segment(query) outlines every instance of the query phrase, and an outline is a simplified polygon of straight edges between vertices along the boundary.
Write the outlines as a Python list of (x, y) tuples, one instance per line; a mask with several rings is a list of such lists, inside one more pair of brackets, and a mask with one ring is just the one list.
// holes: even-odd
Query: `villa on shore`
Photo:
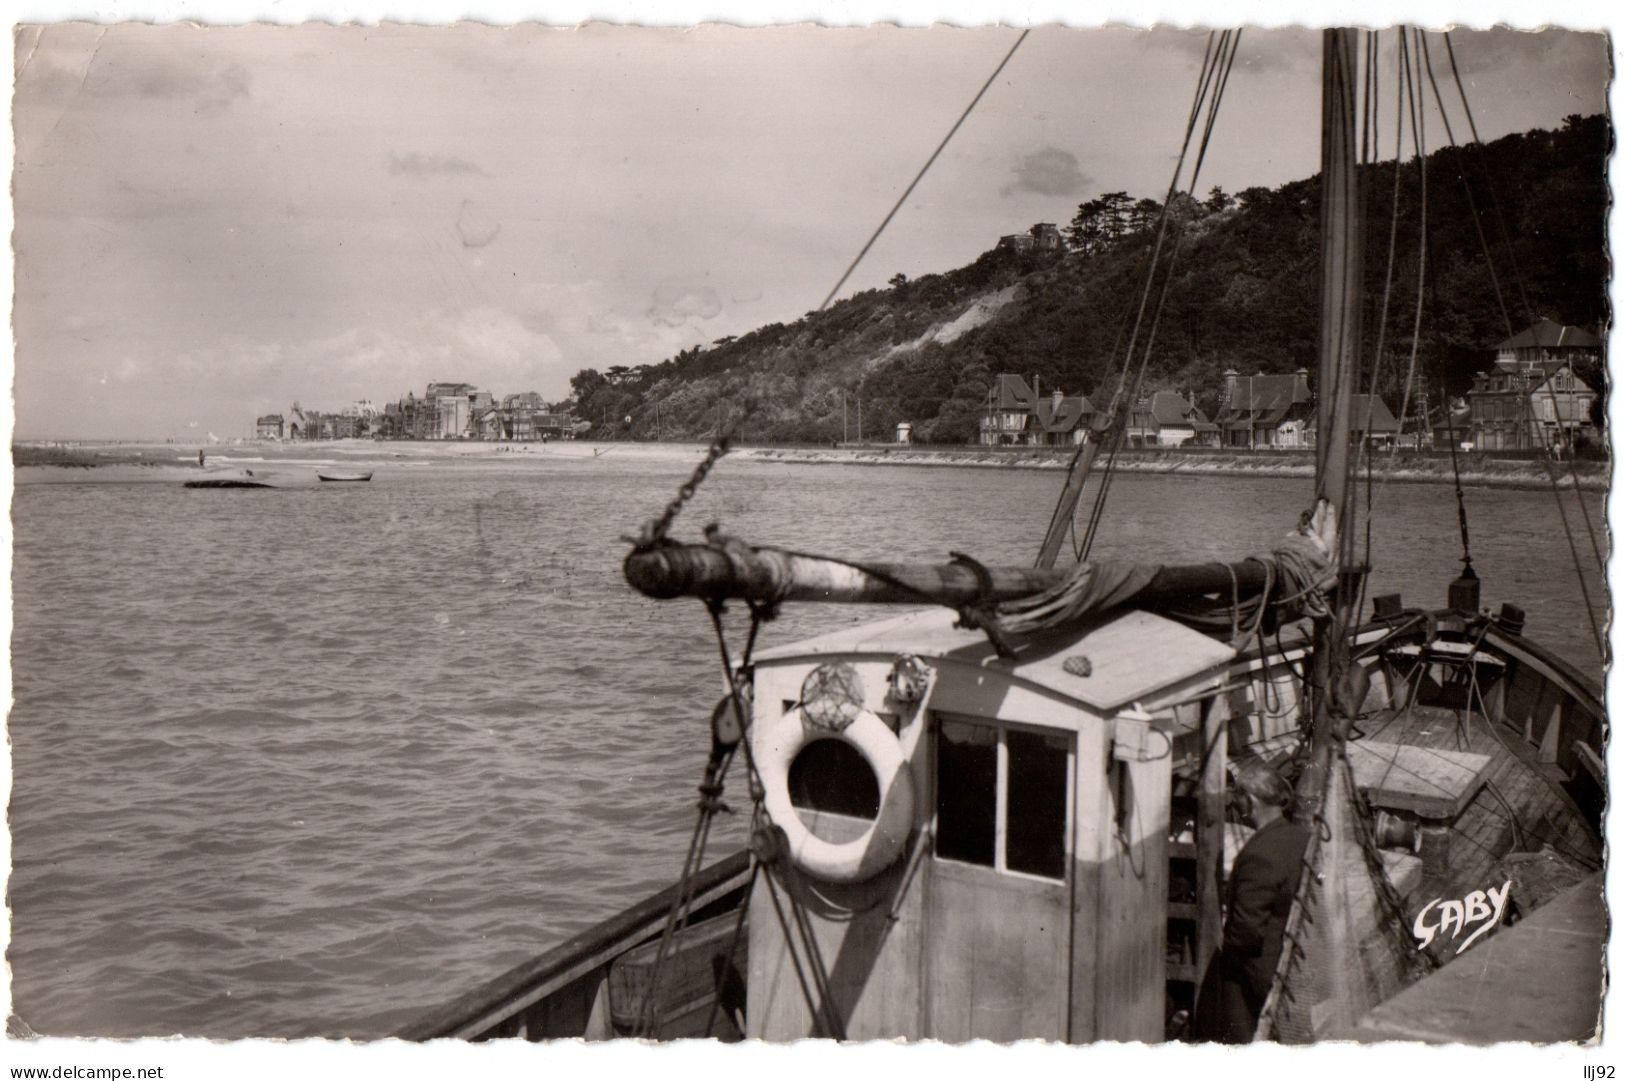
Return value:
[[(1561, 456), (1600, 436), (1595, 415), (1600, 395), (1593, 385), (1602, 357), (1602, 339), (1590, 330), (1545, 319), (1493, 347), (1493, 367), (1475, 376), (1463, 402), (1447, 405), (1451, 418), (1436, 434), (1452, 433), (1469, 450), (1540, 450)], [(1304, 450), (1315, 447), (1315, 394), (1308, 369), (1242, 376), (1233, 368), (1223, 371), (1216, 412), (1211, 421), (1186, 393), (1164, 388), (1141, 393), (1129, 412), (1124, 445), (1134, 448), (1173, 447)], [(1002, 372), (988, 392), (976, 442), (985, 446), (1071, 446), (1082, 442), (1089, 431), (1104, 424), (1103, 412), (1085, 394), (1068, 395), (1058, 386), (1043, 396), (1037, 378)], [(1420, 387), (1405, 411), (1417, 422), (1417, 431), (1401, 440), (1401, 424), (1382, 396), (1368, 393), (1353, 394), (1350, 439), (1378, 447), (1394, 445), (1432, 446), (1435, 422), (1428, 420), (1428, 394)]]
[(401, 440), (545, 441), (551, 439), (574, 439), (584, 427), (570, 412), (551, 408), (536, 391), (511, 394), (501, 399), (468, 383), (430, 382), (421, 398), (410, 392), (404, 398), (377, 408), (368, 400), (353, 403), (337, 413), (304, 409), (296, 401), (285, 414), (268, 414), (256, 418), (255, 437), (263, 440), (304, 441), (362, 438)]

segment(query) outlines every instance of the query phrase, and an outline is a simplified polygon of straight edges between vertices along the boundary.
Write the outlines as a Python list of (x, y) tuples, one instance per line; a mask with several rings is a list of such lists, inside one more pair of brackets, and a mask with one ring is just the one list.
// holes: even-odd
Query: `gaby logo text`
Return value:
[(1472, 925), (1478, 924), (1456, 950), (1456, 955), (1461, 953), (1500, 922), (1510, 894), (1511, 880), (1500, 887), (1474, 891), (1461, 900), (1439, 898), (1429, 902), (1418, 914), (1413, 925), (1413, 933), (1419, 941), (1419, 948), (1426, 948), (1437, 937), (1457, 938)]

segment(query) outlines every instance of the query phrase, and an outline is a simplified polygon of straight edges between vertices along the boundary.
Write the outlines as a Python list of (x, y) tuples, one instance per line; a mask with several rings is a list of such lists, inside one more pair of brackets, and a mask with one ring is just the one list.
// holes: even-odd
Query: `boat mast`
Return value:
[[(1358, 52), (1358, 31), (1344, 28), (1324, 30), (1321, 167), (1321, 316), (1316, 403), (1316, 495), (1337, 509), (1340, 538), (1353, 536), (1349, 487), (1350, 410), (1361, 341), (1361, 304), (1363, 237), (1363, 199), (1356, 157)], [(1344, 587), (1341, 572), (1332, 616), (1317, 620), (1311, 685), (1315, 695), (1310, 762), (1299, 782), (1299, 796), (1308, 812), (1318, 809), (1334, 743), (1344, 734), (1332, 720), (1332, 700), (1348, 667), (1347, 629), (1359, 591)], [(1347, 541), (1341, 541), (1333, 559), (1340, 572), (1346, 568)]]

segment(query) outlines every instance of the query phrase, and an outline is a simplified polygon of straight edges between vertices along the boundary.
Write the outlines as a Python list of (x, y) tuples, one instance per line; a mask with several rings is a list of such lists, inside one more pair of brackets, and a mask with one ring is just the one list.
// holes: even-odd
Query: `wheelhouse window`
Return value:
[(998, 769), (997, 729), (987, 726), (943, 719), (939, 724), (937, 745), (936, 810), (937, 815), (936, 850), (938, 857), (987, 866), (995, 866), (996, 854), (997, 787)]
[(1010, 730), (1004, 733), (1009, 780), (1006, 786), (1008, 812), (1005, 835), (1005, 862), (1008, 869), (1053, 878), (1065, 878), (1071, 736)]
[(1054, 879), (1065, 879), (1068, 846), (1073, 767), (1073, 738), (1069, 733), (1043, 732), (946, 717), (938, 719), (936, 746), (936, 854), (938, 858)]

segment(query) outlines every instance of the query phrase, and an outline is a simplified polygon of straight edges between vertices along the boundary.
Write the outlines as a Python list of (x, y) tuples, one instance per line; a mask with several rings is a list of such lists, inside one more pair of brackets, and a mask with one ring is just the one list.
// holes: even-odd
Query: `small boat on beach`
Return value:
[(184, 487), (190, 489), (265, 489), (275, 487), (270, 483), (249, 478), (240, 477), (191, 480), (184, 482)]
[(370, 482), (373, 472), (318, 470), (316, 475), (321, 482), (349, 483)]

